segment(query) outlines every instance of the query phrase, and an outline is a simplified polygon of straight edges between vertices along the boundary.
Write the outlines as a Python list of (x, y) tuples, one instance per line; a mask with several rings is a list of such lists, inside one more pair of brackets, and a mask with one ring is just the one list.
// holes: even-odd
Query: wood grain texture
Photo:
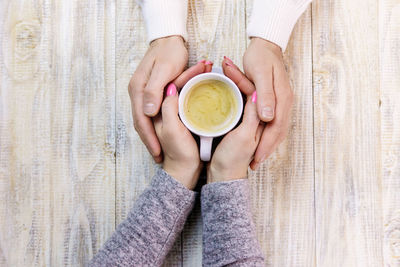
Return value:
[[(137, 198), (149, 184), (154, 174), (157, 167), (142, 141), (137, 133), (134, 129), (131, 110), (131, 104), (128, 92), (128, 86), (130, 79), (136, 68), (139, 64), (148, 47), (144, 25), (141, 13), (140, 7), (136, 1), (126, 0), (116, 0), (116, 44), (115, 48), (116, 54), (116, 115), (116, 144), (117, 148), (116, 153), (116, 225), (120, 223), (125, 219)], [(175, 244), (165, 262), (165, 266), (171, 266), (181, 262), (181, 250), (180, 237)]]
[(313, 1), (313, 54), (314, 100), (315, 187), (316, 223), (316, 266), (382, 266), (382, 220), (382, 199), (380, 161), (379, 75), (378, 10), (377, 0), (365, 1), (346, 1)]
[(380, 13), (380, 34), (379, 38), (380, 42), (380, 105), (381, 117), (382, 173), (382, 201), (383, 223), (383, 258), (385, 267), (400, 266), (400, 58), (399, 54), (400, 48), (400, 2), (393, 0), (382, 0), (379, 7)]
[[(140, 6), (133, 0), (93, 1), (10, 0), (0, 2), (0, 266), (84, 266), (127, 215), (138, 196), (150, 182), (156, 166), (133, 127), (130, 102), (127, 89), (130, 78), (148, 48)], [(266, 256), (267, 266), (382, 266), (400, 266), (400, 2), (396, 0), (315, 0), (299, 21), (284, 55), (295, 97), (289, 136), (259, 171), (250, 173), (252, 205), (258, 238)], [(188, 0), (189, 66), (201, 59), (209, 59), (219, 66), (225, 54), (241, 67), (243, 54), (248, 43), (245, 31), (253, 0)], [(165, 262), (165, 266), (201, 266), (201, 216), (199, 202)]]
[[(277, 151), (255, 172), (250, 174), (252, 205), (258, 238), (266, 258), (266, 266), (315, 266), (315, 238), (314, 190), (313, 155), (313, 109), (312, 86), (311, 8), (309, 8), (298, 21), (286, 51), (285, 58), (291, 84), (295, 97), (288, 137), (279, 147)], [(249, 5), (247, 14), (251, 14), (251, 7)]]
[(0, 172), (0, 257), (3, 266), (83, 266), (114, 230), (114, 172), (115, 133), (114, 126), (114, 48), (114, 6), (102, 1), (96, 2), (83, 1), (67, 2), (32, 1), (1, 1), (1, 59)]

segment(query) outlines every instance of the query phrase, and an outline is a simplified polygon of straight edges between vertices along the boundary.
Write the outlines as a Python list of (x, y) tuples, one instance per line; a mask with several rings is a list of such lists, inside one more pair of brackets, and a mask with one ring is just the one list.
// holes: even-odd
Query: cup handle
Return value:
[(201, 136), (200, 139), (200, 159), (203, 161), (210, 161), (211, 155), (212, 144), (213, 138), (211, 137), (207, 137)]

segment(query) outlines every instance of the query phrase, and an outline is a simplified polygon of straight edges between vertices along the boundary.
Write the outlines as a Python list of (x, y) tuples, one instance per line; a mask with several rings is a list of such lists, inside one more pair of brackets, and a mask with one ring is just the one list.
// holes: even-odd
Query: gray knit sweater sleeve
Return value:
[(264, 259), (258, 242), (256, 236), (255, 228), (250, 209), (248, 179), (234, 180), (236, 181), (211, 183), (203, 186), (201, 193), (201, 209), (203, 221), (203, 266), (264, 266)]
[(170, 176), (164, 170), (159, 169), (148, 188), (139, 196), (128, 216), (117, 228), (113, 235), (108, 240), (88, 265), (93, 267), (102, 266), (160, 266), (174, 242), (178, 234), (181, 232), (187, 217), (194, 205), (196, 193), (189, 190)]

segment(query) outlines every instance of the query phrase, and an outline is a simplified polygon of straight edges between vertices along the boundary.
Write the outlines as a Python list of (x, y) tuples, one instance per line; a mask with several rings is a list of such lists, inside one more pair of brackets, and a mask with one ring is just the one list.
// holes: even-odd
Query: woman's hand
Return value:
[(210, 72), (212, 64), (207, 64), (203, 61), (199, 62), (184, 72), (171, 83), (167, 88), (166, 97), (162, 105), (160, 114), (154, 118), (154, 124), (156, 133), (161, 145), (164, 156), (163, 167), (165, 171), (189, 189), (193, 189), (197, 183), (198, 178), (201, 171), (202, 165), (200, 160), (198, 147), (196, 142), (189, 131), (180, 120), (178, 113), (178, 96), (177, 87), (182, 88), (187, 81), (198, 74), (205, 72)]
[(245, 109), (242, 123), (234, 130), (226, 135), (218, 145), (213, 155), (207, 170), (207, 183), (233, 180), (247, 177), (247, 172), (249, 165), (253, 158), (254, 153), (258, 145), (261, 135), (263, 129), (263, 125), (258, 118), (256, 108), (256, 104), (257, 96), (255, 91), (252, 96), (248, 98)]
[(253, 37), (244, 55), (244, 70), (247, 77), (250, 81), (254, 83), (258, 95), (257, 108), (258, 114), (261, 120), (268, 123), (262, 135), (260, 143), (255, 154), (253, 162), (250, 164), (254, 170), (271, 154), (285, 138), (288, 131), (290, 114), (294, 98), (293, 92), (290, 87), (289, 81), (283, 61), (282, 52), (280, 47), (266, 40), (259, 38)]
[(169, 37), (161, 38), (153, 41), (131, 79), (128, 88), (132, 106), (132, 111), (134, 126), (140, 137), (157, 163), (162, 161), (161, 149), (159, 141), (156, 136), (152, 122), (150, 117), (155, 116), (159, 111), (163, 96), (164, 89), (168, 83), (174, 80), (177, 76), (181, 74), (188, 62), (188, 52), (184, 44), (183, 38), (179, 36), (171, 36)]

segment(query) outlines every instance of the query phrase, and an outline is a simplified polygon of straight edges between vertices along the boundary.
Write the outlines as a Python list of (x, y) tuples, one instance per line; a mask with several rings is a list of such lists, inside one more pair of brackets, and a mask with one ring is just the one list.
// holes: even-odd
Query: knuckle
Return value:
[(273, 91), (274, 90), (270, 90), (273, 88), (269, 89), (266, 89), (266, 91), (262, 92), (261, 97), (262, 100), (266, 101), (271, 100), (275, 100), (275, 95)]
[(138, 76), (137, 72), (135, 72), (132, 76), (129, 82), (128, 87), (128, 91), (131, 96), (135, 95), (140, 89), (141, 87)]
[(144, 91), (144, 97), (147, 98), (153, 98), (157, 97), (157, 90), (155, 90), (155, 88), (146, 87)]

